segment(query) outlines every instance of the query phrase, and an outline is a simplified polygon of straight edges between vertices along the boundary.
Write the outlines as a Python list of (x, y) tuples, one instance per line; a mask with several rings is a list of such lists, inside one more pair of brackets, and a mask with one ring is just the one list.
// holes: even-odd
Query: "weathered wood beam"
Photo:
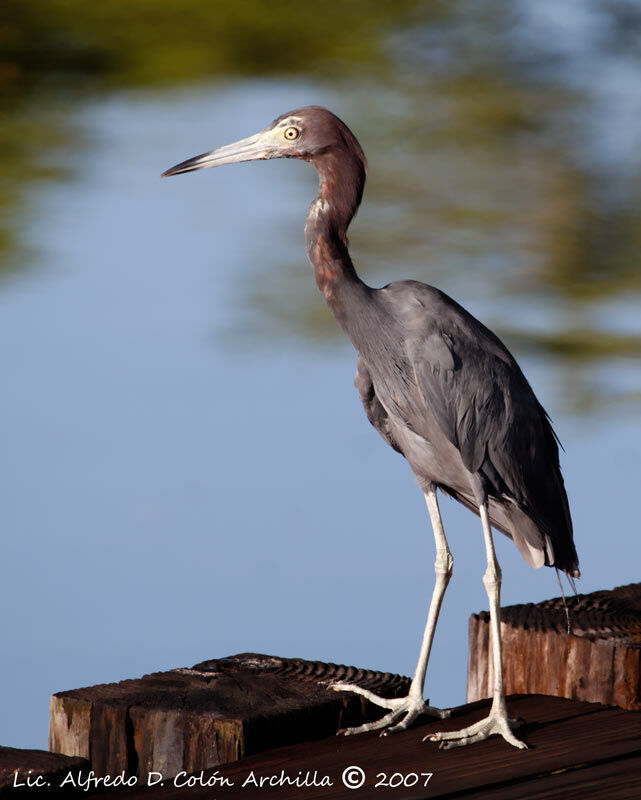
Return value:
[[(488, 713), (490, 702), (486, 700), (455, 710), (450, 720), (422, 720), (406, 731), (381, 739), (376, 732), (352, 737), (334, 737), (318, 742), (297, 744), (256, 755), (194, 776), (190, 784), (185, 775), (148, 789), (146, 780), (116, 796), (121, 800), (257, 800), (350, 800), (372, 798), (379, 800), (453, 800), (638, 800), (641, 796), (641, 713), (545, 696), (509, 697), (507, 701), (509, 715), (526, 720), (518, 733), (531, 748), (525, 751), (515, 749), (496, 736), (472, 746), (445, 750), (422, 738), (436, 730), (457, 729), (477, 721)], [(89, 793), (85, 800), (105, 798)]]
[(144, 776), (155, 770), (169, 778), (183, 771), (190, 773), (213, 767), (277, 746), (327, 737), (346, 727), (380, 716), (381, 711), (355, 695), (330, 691), (327, 685), (334, 681), (349, 681), (388, 697), (406, 695), (410, 680), (401, 676), (324, 663), (251, 654), (203, 662), (191, 668), (147, 675), (141, 678), (58, 693), (51, 697), (49, 747), (52, 751), (88, 758), (97, 776), (121, 774)]
[(0, 797), (48, 797), (59, 792), (60, 785), (70, 771), (89, 771), (89, 763), (85, 758), (71, 757), (40, 750), (22, 749), (0, 746)]
[[(502, 609), (503, 668), (506, 694), (543, 694), (619, 706), (624, 709), (641, 710), (641, 582), (585, 595), (571, 596), (566, 599), (569, 618), (570, 634), (563, 599), (557, 598), (537, 604), (516, 605)], [(488, 611), (470, 617), (467, 701), (471, 702), (490, 696), (493, 679), (491, 656)]]

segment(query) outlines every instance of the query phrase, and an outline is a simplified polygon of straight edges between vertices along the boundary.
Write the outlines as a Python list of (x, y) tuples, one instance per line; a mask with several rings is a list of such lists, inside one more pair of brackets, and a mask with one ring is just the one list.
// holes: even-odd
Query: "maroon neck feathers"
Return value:
[(309, 209), (305, 230), (306, 252), (314, 271), (316, 283), (341, 324), (343, 324), (340, 297), (342, 289), (355, 284), (363, 285), (355, 272), (348, 250), (347, 229), (360, 204), (365, 180), (365, 157), (346, 150), (333, 149), (311, 159), (319, 174), (319, 192)]

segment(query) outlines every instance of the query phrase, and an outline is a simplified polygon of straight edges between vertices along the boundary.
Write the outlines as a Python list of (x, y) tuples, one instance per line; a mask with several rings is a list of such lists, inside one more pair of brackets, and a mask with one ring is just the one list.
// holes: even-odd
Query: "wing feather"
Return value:
[[(522, 518), (519, 532), (513, 529), (515, 541), (525, 556), (534, 548), (543, 553), (546, 564), (554, 563), (572, 574), (578, 574), (578, 561), (573, 543), (571, 518), (559, 462), (557, 440), (548, 417), (515, 360), (500, 340), (459, 305), (432, 287), (411, 283), (401, 288), (398, 293), (410, 291), (420, 297), (406, 326), (405, 353), (424, 403), (445, 436), (458, 450), (468, 472), (480, 475), (494, 503), (506, 503), (506, 517), (516, 519), (517, 509)], [(418, 415), (414, 408), (405, 421), (414, 431)], [(523, 513), (535, 524), (528, 526)], [(405, 309), (412, 308), (404, 298)]]

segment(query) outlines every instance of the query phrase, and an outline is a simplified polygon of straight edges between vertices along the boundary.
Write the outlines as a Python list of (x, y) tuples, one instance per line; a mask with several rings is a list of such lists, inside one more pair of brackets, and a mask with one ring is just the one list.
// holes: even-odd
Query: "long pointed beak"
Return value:
[(236, 142), (186, 160), (174, 166), (162, 173), (161, 177), (165, 177), (236, 162), (258, 160), (272, 158), (278, 155), (273, 146), (267, 139), (266, 135), (267, 131), (262, 132)]

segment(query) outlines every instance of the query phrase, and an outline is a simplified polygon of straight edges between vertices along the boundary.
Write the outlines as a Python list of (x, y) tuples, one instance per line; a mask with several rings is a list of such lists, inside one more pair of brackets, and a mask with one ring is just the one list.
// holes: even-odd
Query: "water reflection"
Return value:
[[(40, 59), (33, 69), (16, 55), (0, 71), (10, 97), (6, 145), (0, 151), (3, 172), (4, 250), (14, 270), (0, 282), (2, 337), (4, 488), (4, 605), (21, 611), (4, 619), (8, 694), (1, 702), (6, 744), (43, 746), (48, 693), (249, 649), (336, 660), (407, 672), (413, 668), (433, 559), (423, 504), (406, 468), (370, 430), (351, 385), (355, 359), (318, 294), (303, 257), (302, 227), (316, 178), (306, 163), (280, 162), (242, 165), (162, 184), (158, 172), (183, 158), (248, 134), (290, 106), (319, 101), (340, 113), (359, 134), (372, 165), (364, 206), (353, 228), (353, 251), (363, 276), (374, 284), (410, 276), (440, 285), (507, 337), (555, 422), (568, 451), (563, 459), (584, 573), (581, 591), (638, 579), (631, 526), (638, 483), (639, 275), (636, 266), (640, 156), (637, 121), (628, 118), (638, 90), (628, 82), (594, 80), (623, 58), (636, 65), (635, 20), (601, 38), (593, 24), (580, 24), (573, 38), (553, 33), (563, 21), (553, 3), (327, 3), (321, 21), (312, 5), (277, 4), (245, 3), (248, 18), (239, 21), (235, 3), (153, 3), (155, 24), (150, 27), (145, 3), (7, 2), (16, 26), (15, 47)], [(471, 514), (443, 503), (457, 562), (429, 677), (441, 703), (463, 699), (467, 613), (483, 607), (482, 546)], [(501, 536), (506, 603), (536, 600), (557, 592), (552, 571), (534, 573)], [(604, 534), (613, 552), (630, 554), (624, 559), (603, 559)], [(50, 31), (67, 32), (64, 53)], [(199, 80), (199, 84), (169, 89), (171, 81)]]
[[(613, 220), (637, 215), (636, 207), (611, 208), (604, 199), (596, 217), (576, 183), (589, 184), (588, 175), (579, 173), (568, 148), (551, 150), (546, 130), (516, 126), (498, 138), (492, 125), (483, 129), (471, 119), (467, 96), (462, 100), (450, 87), (444, 101), (441, 86), (380, 88), (356, 83), (336, 95), (335, 108), (352, 117), (371, 164), (363, 207), (350, 233), (355, 260), (365, 278), (375, 285), (406, 276), (432, 282), (462, 301), (518, 349), (542, 351), (565, 362), (589, 359), (636, 359), (641, 352), (641, 319), (631, 312), (623, 325), (617, 303), (638, 303), (639, 274), (631, 249), (639, 227), (631, 224), (618, 236), (609, 236), (611, 247), (597, 248), (593, 243)], [(256, 290), (252, 310), (254, 328), (262, 315), (265, 330), (273, 331), (275, 319), (280, 321), (282, 334), (339, 335), (332, 318), (319, 307), (313, 284), (302, 274), (300, 252), (295, 252), (289, 265), (269, 265), (269, 252), (256, 254)], [(568, 398), (578, 410), (609, 398), (607, 386), (597, 392), (584, 385), (585, 393)], [(296, 229), (279, 232), (282, 237), (299, 243), (302, 212)], [(388, 108), (395, 103), (400, 116), (390, 118)], [(259, 278), (267, 264), (270, 278), (267, 284)], [(369, 100), (375, 90), (381, 106)]]
[[(613, 326), (600, 310), (605, 297), (616, 317), (616, 299), (641, 298), (641, 113), (641, 83), (637, 80), (641, 59), (639, 13), (634, 3), (509, 3), (496, 1), (484, 4), (354, 3), (340, 9), (350, 17), (337, 25), (338, 7), (330, 3), (324, 20), (308, 21), (309, 8), (285, 4), (267, 20), (259, 4), (241, 20), (219, 3), (215, 14), (204, 4), (193, 3), (192, 24), (179, 30), (162, 56), (150, 43), (160, 30), (176, 20), (174, 12), (161, 3), (156, 30), (143, 32), (145, 10), (133, 12), (122, 40), (109, 35), (125, 12), (123, 4), (115, 3), (102, 19), (102, 34), (96, 33), (96, 9), (71, 3), (54, 7), (62, 28), (68, 31), (75, 57), (57, 65), (59, 77), (45, 100), (41, 68), (53, 68), (49, 35), (34, 23), (33, 7), (24, 7), (14, 20), (16, 69), (5, 69), (4, 82), (9, 89), (22, 82), (22, 91), (14, 94), (7, 144), (0, 156), (6, 179), (0, 201), (6, 210), (1, 242), (6, 270), (28, 266), (28, 236), (21, 236), (25, 191), (36, 180), (60, 177), (51, 149), (78, 145), (63, 112), (70, 93), (100, 92), (109, 85), (159, 85), (209, 74), (289, 72), (314, 76), (362, 139), (371, 164), (364, 208), (352, 232), (354, 251), (364, 273), (373, 283), (409, 276), (435, 283), (471, 307), (515, 346), (542, 350), (565, 362), (588, 359), (638, 359), (641, 352), (641, 321), (631, 318), (628, 327)], [(266, 333), (317, 337), (330, 336), (337, 331), (301, 270), (300, 250), (292, 247), (290, 261), (270, 270), (270, 282), (260, 280), (265, 264), (256, 264), (256, 287), (244, 294), (252, 330), (261, 340)], [(572, 398), (577, 409), (608, 398), (607, 386), (592, 395)], [(539, 322), (532, 328), (520, 322), (525, 310), (534, 308)], [(222, 107), (213, 115), (215, 128), (228, 131)], [(28, 34), (41, 43), (40, 49), (19, 44)], [(298, 242), (294, 228), (281, 231), (283, 237)], [(199, 149), (214, 146), (207, 130)], [(269, 263), (269, 253), (259, 250), (256, 259)], [(206, 32), (223, 47), (208, 47)], [(343, 70), (340, 81), (331, 76), (339, 64)], [(233, 337), (247, 337), (246, 324)]]

